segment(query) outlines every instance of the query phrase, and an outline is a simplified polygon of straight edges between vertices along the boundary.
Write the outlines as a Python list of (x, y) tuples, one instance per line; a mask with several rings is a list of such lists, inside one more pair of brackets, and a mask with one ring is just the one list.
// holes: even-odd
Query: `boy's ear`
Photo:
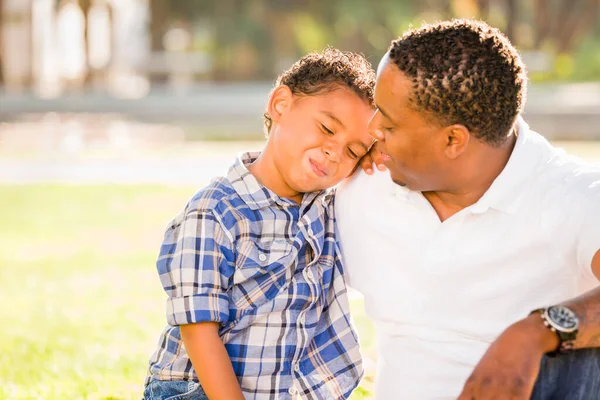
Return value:
[(270, 96), (268, 104), (267, 110), (273, 122), (278, 122), (281, 116), (289, 107), (291, 103), (292, 99), (292, 93), (289, 87), (285, 85), (280, 85), (273, 90)]

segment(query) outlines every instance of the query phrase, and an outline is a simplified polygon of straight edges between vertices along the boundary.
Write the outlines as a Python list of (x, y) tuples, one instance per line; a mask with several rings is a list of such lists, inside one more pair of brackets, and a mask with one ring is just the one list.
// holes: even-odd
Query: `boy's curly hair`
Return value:
[(500, 145), (506, 138), (518, 115), (522, 111), (526, 96), (526, 70), (516, 50), (505, 35), (483, 22), (471, 20), (459, 19), (425, 26), (408, 32), (392, 43), (389, 50), (390, 59), (413, 83), (413, 95), (410, 101), (415, 111), (423, 111), (434, 119), (448, 125), (457, 123), (465, 126), (477, 137), (494, 146)]
[[(360, 54), (342, 51), (328, 46), (321, 53), (311, 52), (293, 64), (291, 68), (282, 73), (275, 81), (275, 86), (286, 85), (294, 95), (301, 96), (321, 94), (336, 90), (341, 86), (350, 89), (369, 104), (374, 106), (373, 94), (375, 82), (375, 73), (370, 63)], [(266, 111), (263, 116), (265, 126), (268, 134), (271, 128), (272, 121), (270, 116)]]

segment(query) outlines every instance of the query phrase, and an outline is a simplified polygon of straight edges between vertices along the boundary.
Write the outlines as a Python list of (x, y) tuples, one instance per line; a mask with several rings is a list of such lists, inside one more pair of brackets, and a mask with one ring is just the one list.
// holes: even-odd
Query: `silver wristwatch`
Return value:
[(560, 343), (556, 351), (547, 355), (554, 355), (557, 353), (566, 353), (573, 350), (574, 342), (577, 337), (579, 326), (579, 320), (576, 314), (570, 309), (564, 306), (556, 305), (536, 310), (531, 313), (539, 313), (546, 327), (557, 334)]

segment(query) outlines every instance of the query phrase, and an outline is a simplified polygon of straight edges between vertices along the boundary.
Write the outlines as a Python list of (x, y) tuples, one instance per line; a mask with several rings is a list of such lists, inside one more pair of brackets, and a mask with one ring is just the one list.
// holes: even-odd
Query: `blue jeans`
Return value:
[(144, 400), (208, 400), (207, 396), (200, 385), (196, 382), (178, 381), (162, 381), (154, 380), (144, 389)]
[[(540, 373), (535, 385), (531, 400), (600, 400), (600, 348), (576, 350), (568, 354), (552, 357), (544, 357), (541, 364)], [(144, 392), (144, 400), (209, 400), (199, 384), (194, 382), (176, 381), (160, 381), (154, 380), (146, 388)]]
[(556, 357), (544, 357), (541, 364), (540, 374), (534, 388), (531, 400), (596, 400), (600, 399), (600, 348), (593, 349), (583, 349), (574, 351), (568, 354), (560, 355)]

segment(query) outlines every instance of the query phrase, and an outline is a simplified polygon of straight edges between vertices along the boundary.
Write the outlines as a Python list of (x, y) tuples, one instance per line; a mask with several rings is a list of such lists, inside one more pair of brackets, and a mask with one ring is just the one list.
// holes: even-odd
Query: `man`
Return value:
[(349, 284), (364, 294), (366, 310), (378, 329), (378, 362), (376, 376), (376, 399), (600, 399), (600, 353), (594, 348), (600, 346), (600, 194), (600, 170), (588, 168), (554, 148), (520, 118), (526, 91), (526, 72), (518, 54), (503, 34), (480, 21), (454, 20), (411, 30), (393, 43), (379, 65), (375, 93), (376, 111), (370, 123), (370, 132), (378, 141), (375, 161), (383, 161), (390, 173), (357, 173), (339, 188), (336, 213)]

